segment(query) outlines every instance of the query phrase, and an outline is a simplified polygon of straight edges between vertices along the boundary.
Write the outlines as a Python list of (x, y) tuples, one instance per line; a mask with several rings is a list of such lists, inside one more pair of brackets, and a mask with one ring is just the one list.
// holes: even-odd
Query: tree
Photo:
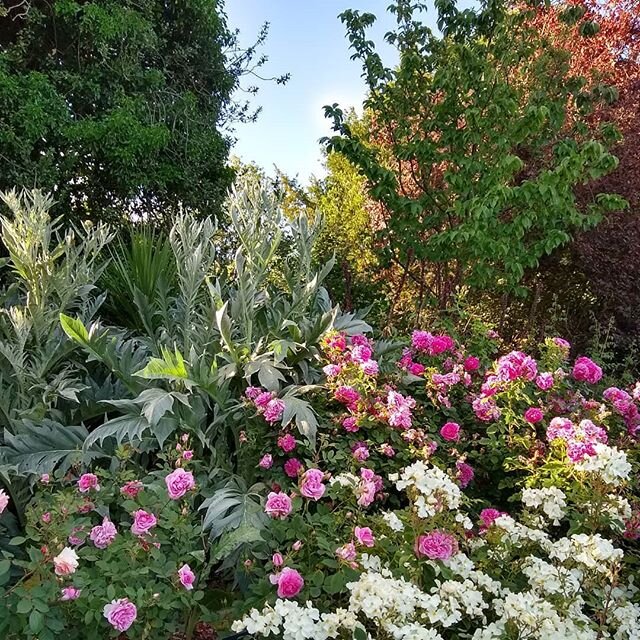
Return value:
[(369, 92), (365, 105), (372, 114), (371, 129), (364, 138), (353, 131), (337, 104), (325, 108), (338, 134), (324, 141), (329, 149), (347, 157), (367, 178), (371, 196), (382, 204), (386, 214), (379, 235), (386, 264), (396, 265), (399, 277), (394, 296), (397, 301), (408, 283), (414, 282), (419, 308), (425, 299), (446, 308), (461, 286), (518, 293), (526, 270), (536, 266), (541, 258), (569, 241), (574, 231), (596, 225), (606, 211), (622, 208), (623, 202), (616, 196), (600, 193), (578, 202), (574, 188), (606, 174), (616, 167), (616, 159), (606, 148), (616, 137), (615, 131), (603, 126), (594, 134), (584, 125), (584, 114), (594, 101), (609, 94), (588, 89), (582, 79), (571, 74), (568, 53), (550, 45), (528, 22), (531, 12), (497, 0), (484, 0), (479, 10), (458, 10), (453, 0), (436, 0), (440, 38), (418, 20), (425, 4), (408, 0), (397, 0), (390, 8), (397, 17), (397, 29), (385, 35), (387, 42), (398, 49), (400, 62), (396, 68), (386, 68), (366, 33), (376, 16), (349, 10), (342, 14), (355, 59), (360, 60)]
[[(230, 139), (221, 129), (229, 117), (252, 118), (246, 104), (233, 104), (231, 97), (244, 72), (255, 70), (265, 59), (254, 60), (256, 49), (238, 50), (237, 33), (228, 29), (220, 0), (28, 0), (0, 14), (0, 189), (35, 186), (53, 192), (58, 205), (55, 212), (76, 219), (121, 221), (129, 212), (160, 223), (170, 219), (181, 207), (203, 215), (216, 214), (234, 175), (227, 162)], [(264, 29), (257, 40), (259, 45), (267, 35)]]

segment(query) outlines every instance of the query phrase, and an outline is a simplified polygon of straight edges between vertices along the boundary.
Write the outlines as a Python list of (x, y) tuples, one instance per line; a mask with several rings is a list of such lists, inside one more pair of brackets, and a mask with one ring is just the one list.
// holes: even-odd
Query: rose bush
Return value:
[(122, 446), (110, 470), (99, 469), (75, 476), (71, 472), (59, 477), (44, 476), (40, 478), (35, 497), (27, 511), (26, 534), (11, 543), (25, 552), (16, 554), (12, 565), (23, 574), (7, 590), (0, 602), (0, 634), (2, 638), (53, 638), (62, 634), (73, 640), (111, 637), (168, 638), (178, 631), (191, 633), (197, 622), (211, 617), (202, 603), (209, 568), (205, 561), (208, 548), (197, 510), (197, 478), (204, 479), (200, 472), (200, 463), (184, 452), (190, 452), (187, 435), (161, 456), (156, 467), (149, 473), (137, 464), (131, 448)]
[[(472, 352), (448, 335), (417, 330), (398, 358), (376, 357), (376, 345), (363, 335), (328, 334), (323, 343), (325, 384), (314, 405), (321, 421), (315, 449), (285, 423), (263, 422), (263, 447), (254, 450), (257, 473), (272, 488), (265, 509), (270, 518), (263, 545), (257, 544), (241, 569), (253, 585), (248, 603), (255, 607), (234, 623), (234, 630), (287, 639), (364, 638), (425, 639), (456, 638), (638, 638), (640, 607), (634, 579), (640, 533), (638, 478), (640, 418), (640, 383), (629, 389), (603, 385), (601, 367), (585, 356), (569, 362), (570, 344), (559, 338), (546, 340), (537, 358), (515, 350), (495, 359)], [(245, 405), (259, 420), (263, 413), (254, 401), (264, 391), (250, 388)], [(296, 575), (295, 588), (280, 589), (282, 576)], [(288, 507), (274, 512), (270, 504), (276, 494)]]

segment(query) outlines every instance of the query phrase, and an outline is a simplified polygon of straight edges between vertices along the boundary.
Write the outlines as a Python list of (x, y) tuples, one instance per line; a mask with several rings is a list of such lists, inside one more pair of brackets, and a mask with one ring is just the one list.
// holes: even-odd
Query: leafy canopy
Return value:
[(341, 14), (355, 58), (361, 62), (369, 93), (365, 106), (372, 116), (368, 135), (355, 131), (337, 104), (324, 108), (338, 135), (324, 141), (329, 150), (341, 153), (357, 167), (368, 180), (371, 194), (387, 211), (379, 237), (387, 263), (401, 267), (430, 299), (446, 307), (459, 285), (517, 291), (526, 269), (536, 266), (540, 258), (570, 240), (572, 231), (595, 225), (606, 210), (622, 207), (621, 198), (599, 193), (580, 206), (574, 194), (575, 187), (609, 173), (617, 164), (605, 145), (615, 134), (606, 128), (593, 137), (581, 121), (594, 96), (584, 91), (582, 78), (569, 74), (568, 55), (549, 46), (526, 22), (528, 11), (499, 1), (485, 0), (478, 10), (458, 10), (453, 0), (437, 0), (439, 37), (419, 20), (425, 3), (397, 0), (390, 8), (397, 18), (397, 28), (384, 37), (399, 53), (399, 65), (393, 68), (386, 67), (366, 31), (375, 21), (373, 14), (350, 10)]
[[(253, 118), (246, 104), (234, 103), (231, 98), (243, 75), (254, 72), (266, 59), (255, 60), (256, 47), (239, 50), (236, 32), (229, 31), (220, 0), (189, 0), (185, 1), (129, 0), (32, 0), (0, 13), (0, 189), (35, 186), (54, 193), (58, 211), (69, 218), (120, 221), (128, 210), (148, 219), (171, 220), (181, 206), (202, 216), (217, 215), (234, 173), (226, 164), (231, 139), (221, 131), (230, 120)], [(263, 43), (267, 33), (263, 28), (256, 44)]]

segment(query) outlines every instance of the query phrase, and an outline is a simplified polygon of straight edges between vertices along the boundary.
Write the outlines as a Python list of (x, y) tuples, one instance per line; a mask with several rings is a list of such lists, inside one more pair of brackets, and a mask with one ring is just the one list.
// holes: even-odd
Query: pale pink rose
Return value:
[(185, 450), (182, 455), (182, 457), (183, 459), (188, 461), (192, 459), (193, 457), (193, 451), (191, 450)]
[(457, 423), (453, 422), (447, 422), (440, 430), (440, 434), (443, 438), (448, 441), (457, 441), (459, 440), (461, 428)]
[(292, 512), (292, 502), (290, 497), (286, 493), (280, 492), (269, 492), (265, 506), (265, 511), (270, 517), (278, 519), (284, 519)]
[(260, 460), (258, 464), (259, 467), (266, 470), (271, 468), (273, 464), (273, 456), (270, 454), (265, 454)]
[(98, 480), (96, 475), (92, 473), (84, 473), (79, 479), (77, 484), (80, 492), (85, 493), (93, 489), (99, 492), (100, 488)]
[(284, 568), (278, 577), (278, 585), (277, 594), (279, 598), (293, 598), (301, 591), (304, 586), (304, 580), (301, 575), (297, 570), (289, 568)]
[(157, 522), (156, 516), (143, 510), (138, 510), (133, 513), (134, 521), (131, 528), (132, 533), (137, 536), (143, 536), (149, 533), (152, 528), (156, 526)]
[(117, 530), (114, 524), (105, 515), (102, 525), (94, 526), (91, 530), (89, 537), (97, 548), (104, 549), (108, 547), (114, 540), (117, 534)]
[(415, 552), (418, 557), (426, 557), (433, 560), (447, 560), (457, 553), (458, 549), (458, 543), (455, 537), (448, 533), (439, 530), (435, 530), (426, 534), (420, 535), (416, 541), (415, 548)]
[(379, 366), (377, 361), (373, 360), (368, 360), (360, 364), (361, 369), (365, 375), (374, 376), (379, 373)]
[(302, 548), (303, 544), (304, 543), (300, 540), (295, 541), (292, 546), (293, 551), (297, 552), (298, 551)]
[(272, 564), (276, 567), (281, 567), (284, 563), (284, 559), (281, 553), (277, 552), (272, 555)]
[(329, 364), (323, 367), (323, 372), (326, 377), (330, 378), (335, 377), (340, 374), (341, 370), (341, 366), (337, 364)]
[(189, 491), (195, 487), (195, 482), (192, 472), (179, 468), (176, 469), (165, 477), (165, 481), (169, 496), (173, 500), (177, 500), (181, 498)]
[(121, 494), (129, 497), (134, 498), (143, 490), (143, 484), (139, 481), (135, 480), (126, 482), (120, 489)]
[(335, 553), (338, 558), (346, 562), (350, 562), (354, 561), (357, 556), (356, 548), (353, 542), (349, 542), (336, 549)]
[(72, 586), (68, 586), (61, 589), (61, 596), (60, 601), (71, 601), (76, 599), (81, 595), (81, 590), (76, 588)]
[(46, 473), (41, 475), (40, 480), (41, 483), (47, 485), (45, 484), (49, 484), (50, 480), (50, 475)]
[(356, 526), (354, 530), (354, 534), (359, 543), (364, 546), (369, 547), (373, 547), (375, 543), (375, 539), (372, 532), (371, 528), (367, 527), (362, 527)]
[(47, 524), (51, 522), (51, 514), (50, 512), (46, 512), (42, 514), (41, 519), (43, 523)]
[(318, 469), (309, 469), (303, 474), (300, 485), (300, 493), (305, 497), (317, 501), (324, 495), (326, 488), (322, 481), (324, 478), (324, 473)]
[(128, 630), (136, 619), (137, 615), (137, 607), (126, 598), (112, 600), (112, 602), (104, 606), (103, 615), (107, 620), (117, 631), (122, 632)]
[(64, 576), (74, 574), (79, 565), (78, 556), (74, 550), (66, 546), (58, 555), (53, 558), (55, 574), (60, 576)]
[(380, 452), (387, 457), (391, 458), (395, 456), (396, 452), (395, 451), (391, 445), (387, 443), (383, 443), (380, 447)]
[(181, 584), (187, 591), (192, 590), (196, 579), (195, 575), (188, 564), (184, 564), (178, 571), (178, 576)]

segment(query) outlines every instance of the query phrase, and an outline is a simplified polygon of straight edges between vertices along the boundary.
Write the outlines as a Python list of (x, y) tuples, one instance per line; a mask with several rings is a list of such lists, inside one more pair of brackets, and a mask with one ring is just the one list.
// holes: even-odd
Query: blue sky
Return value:
[[(298, 175), (304, 182), (311, 174), (322, 175), (321, 154), (317, 139), (330, 133), (330, 127), (323, 115), (323, 105), (337, 102), (343, 107), (359, 107), (364, 97), (364, 84), (360, 76), (360, 67), (357, 61), (351, 61), (344, 27), (337, 17), (340, 12), (348, 8), (370, 11), (378, 16), (378, 23), (371, 31), (374, 41), (380, 43), (385, 32), (394, 26), (394, 18), (385, 11), (391, 0), (226, 0), (229, 27), (240, 28), (242, 44), (249, 44), (264, 21), (270, 22), (270, 33), (264, 51), (270, 60), (261, 73), (274, 76), (290, 72), (291, 78), (287, 85), (263, 84), (254, 104), (264, 107), (257, 123), (237, 126), (238, 143), (231, 152), (247, 162), (254, 161), (271, 173), (274, 164), (290, 175)], [(381, 50), (391, 65), (395, 59), (389, 48)]]

